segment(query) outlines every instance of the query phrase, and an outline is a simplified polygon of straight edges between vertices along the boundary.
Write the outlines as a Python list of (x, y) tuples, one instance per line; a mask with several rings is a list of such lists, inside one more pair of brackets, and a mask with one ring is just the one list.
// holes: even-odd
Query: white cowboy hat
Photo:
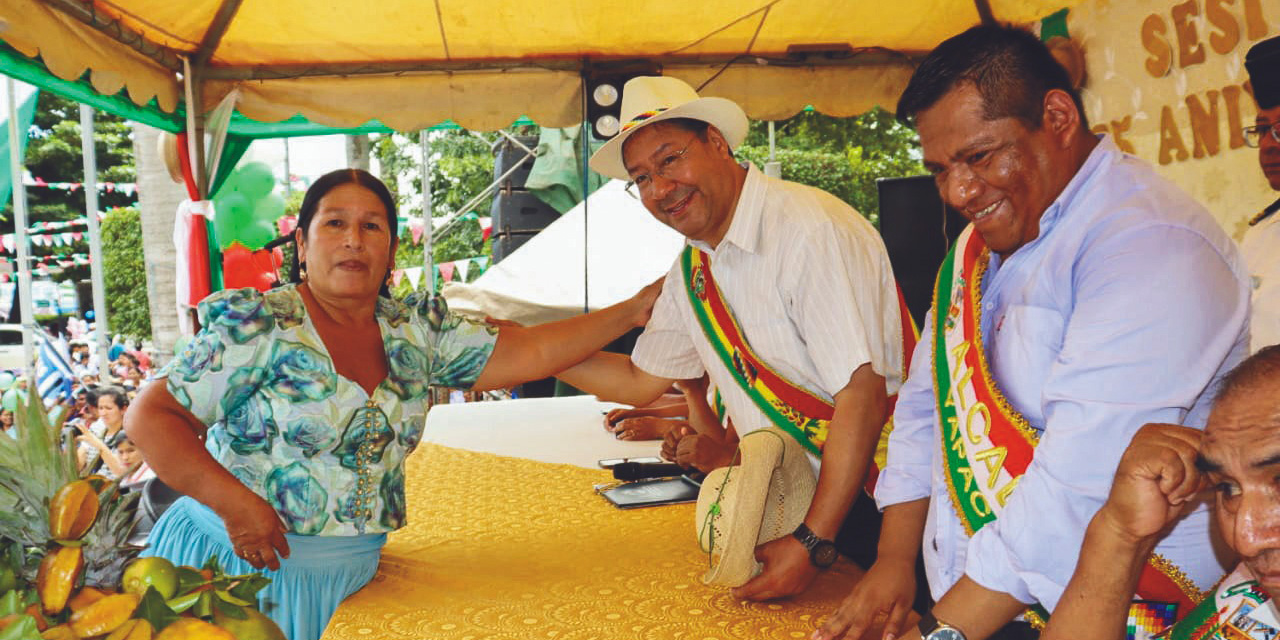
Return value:
[(675, 118), (688, 118), (706, 122), (716, 127), (729, 143), (731, 150), (735, 149), (744, 141), (748, 128), (748, 119), (741, 107), (728, 99), (713, 97), (700, 98), (694, 89), (682, 80), (661, 76), (641, 76), (629, 80), (624, 86), (620, 111), (621, 126), (618, 134), (609, 140), (592, 155), (589, 165), (594, 171), (609, 177), (625, 180), (630, 179), (622, 159), (622, 148), (627, 138), (645, 125)]
[(755, 559), (754, 550), (759, 545), (791, 534), (802, 522), (810, 506), (816, 487), (816, 480), (804, 447), (789, 434), (775, 427), (753, 431), (741, 438), (738, 452), (740, 464), (714, 470), (703, 480), (696, 507), (696, 532), (701, 548), (708, 553), (711, 566), (701, 580), (707, 584), (735, 587), (744, 584), (759, 572), (762, 566)]

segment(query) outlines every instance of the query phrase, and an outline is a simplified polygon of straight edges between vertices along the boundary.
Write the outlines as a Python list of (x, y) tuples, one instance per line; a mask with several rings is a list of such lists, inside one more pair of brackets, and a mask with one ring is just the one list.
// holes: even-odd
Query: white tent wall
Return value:
[[(684, 243), (681, 235), (654, 219), (638, 200), (625, 193), (622, 180), (609, 182), (471, 283), (448, 282), (441, 290), (452, 310), (475, 317), (489, 316), (531, 325), (570, 317), (584, 312), (584, 299), (593, 310), (624, 300), (671, 269)], [(584, 248), (584, 220), (586, 229)]]

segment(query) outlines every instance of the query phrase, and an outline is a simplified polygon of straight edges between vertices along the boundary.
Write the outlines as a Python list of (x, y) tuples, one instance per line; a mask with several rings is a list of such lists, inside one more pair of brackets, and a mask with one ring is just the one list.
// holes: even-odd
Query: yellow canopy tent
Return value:
[(66, 81), (87, 77), (98, 94), (125, 93), (133, 102), (171, 112), (184, 100), (183, 77), (194, 78), (193, 100), (204, 113), (236, 87), (241, 92), (236, 110), (253, 120), (275, 122), (301, 114), (311, 122), (337, 128), (351, 128), (375, 119), (395, 130), (417, 130), (450, 118), (468, 129), (492, 131), (524, 115), (545, 126), (562, 127), (582, 122), (582, 74), (598, 66), (641, 58), (711, 94), (737, 100), (754, 119), (781, 119), (809, 104), (830, 115), (856, 115), (875, 105), (892, 106), (910, 73), (912, 60), (945, 38), (985, 19), (1029, 23), (1075, 2), (1071, 0), (899, 0), (895, 2), (779, 0), (604, 2), (597, 0), (526, 0), (520, 3), (472, 0), (384, 0), (354, 3), (301, 0), (0, 0), (0, 38), (26, 57), (38, 57), (51, 74)]

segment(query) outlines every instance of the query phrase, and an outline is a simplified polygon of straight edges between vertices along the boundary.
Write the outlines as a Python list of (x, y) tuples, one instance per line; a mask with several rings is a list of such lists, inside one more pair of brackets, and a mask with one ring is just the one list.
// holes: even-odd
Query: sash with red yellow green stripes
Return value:
[[(783, 377), (754, 353), (716, 283), (710, 268), (710, 258), (703, 251), (687, 245), (681, 257), (682, 272), (694, 314), (712, 346), (739, 385), (753, 402), (772, 423), (792, 435), (812, 453), (821, 456), (834, 410), (832, 403)], [(889, 409), (873, 462), (867, 473), (866, 490), (872, 493), (880, 468), (884, 467), (888, 436), (892, 429), (892, 410), (897, 394), (889, 396)], [(918, 336), (915, 326), (899, 290), (897, 298), (902, 320), (903, 350), (903, 369), (907, 367)]]
[[(1032, 460), (1039, 435), (1003, 395), (990, 371), (981, 333), (981, 293), (990, 251), (971, 225), (964, 230), (941, 266), (936, 286), (933, 309), (934, 379), (941, 433), (944, 474), (953, 506), (969, 536), (997, 518)], [(1173, 563), (1155, 553), (1143, 571), (1134, 604), (1130, 612), (1130, 638), (1144, 639), (1190, 611), (1200, 595), (1199, 590)], [(1033, 624), (1042, 623), (1049, 613), (1037, 604), (1026, 615)]]

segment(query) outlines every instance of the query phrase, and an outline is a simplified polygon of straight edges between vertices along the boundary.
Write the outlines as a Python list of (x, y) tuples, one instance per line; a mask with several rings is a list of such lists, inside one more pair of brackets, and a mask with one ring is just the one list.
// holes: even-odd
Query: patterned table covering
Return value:
[(708, 563), (696, 545), (693, 504), (619, 511), (593, 492), (593, 485), (611, 480), (609, 472), (423, 444), (407, 461), (409, 526), (389, 536), (375, 580), (343, 603), (325, 632), (324, 639), (562, 640), (773, 639), (807, 639), (821, 619), (833, 611), (862, 571), (843, 559), (801, 597), (774, 603), (745, 603), (734, 599), (728, 590), (704, 586), (699, 579)]

